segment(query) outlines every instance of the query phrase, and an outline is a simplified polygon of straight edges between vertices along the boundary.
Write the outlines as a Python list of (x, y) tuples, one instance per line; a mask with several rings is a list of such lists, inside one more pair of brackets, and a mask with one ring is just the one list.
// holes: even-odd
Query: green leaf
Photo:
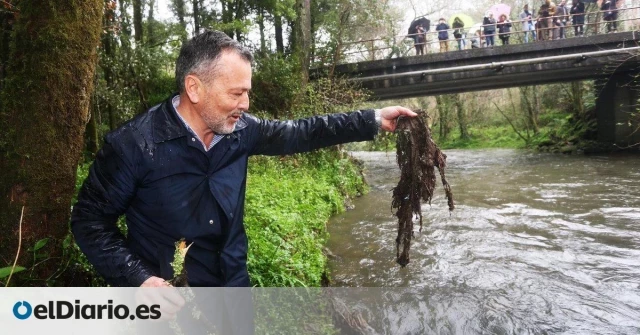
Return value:
[[(11, 274), (12, 269), (13, 268), (9, 266), (9, 267), (0, 268), (0, 279), (7, 277)], [(22, 271), (26, 269), (25, 268), (20, 266), (16, 266), (13, 272), (13, 273), (17, 273)]]
[(33, 249), (34, 252), (37, 251), (45, 246), (49, 240), (49, 238), (45, 238), (38, 241), (37, 241)]

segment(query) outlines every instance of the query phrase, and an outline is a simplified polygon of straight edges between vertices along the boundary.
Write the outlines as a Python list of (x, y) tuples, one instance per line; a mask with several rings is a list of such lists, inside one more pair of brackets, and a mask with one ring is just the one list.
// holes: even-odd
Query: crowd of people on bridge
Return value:
[[(486, 12), (481, 25), (470, 27), (465, 27), (465, 23), (459, 17), (453, 16), (451, 27), (443, 16), (439, 19), (434, 32), (439, 42), (439, 52), (449, 52), (450, 31), (457, 43), (457, 49), (491, 47), (495, 46), (496, 35), (504, 46), (509, 44), (512, 33), (517, 32), (523, 35), (523, 42), (528, 43), (536, 41), (567, 39), (567, 30), (573, 27), (574, 36), (579, 37), (584, 36), (585, 26), (585, 5), (584, 0), (574, 0), (569, 4), (564, 0), (560, 0), (558, 4), (551, 0), (543, 0), (537, 10), (531, 11), (526, 3), (519, 13), (516, 20), (512, 21), (508, 15), (502, 12), (496, 20), (492, 11)], [(617, 32), (618, 10), (617, 3), (621, 0), (598, 0), (598, 7), (600, 11), (601, 22), (605, 23), (607, 33)], [(419, 24), (416, 28), (416, 33), (411, 35), (414, 41), (417, 56), (424, 54), (426, 46), (434, 39), (430, 39), (427, 33), (430, 27)]]

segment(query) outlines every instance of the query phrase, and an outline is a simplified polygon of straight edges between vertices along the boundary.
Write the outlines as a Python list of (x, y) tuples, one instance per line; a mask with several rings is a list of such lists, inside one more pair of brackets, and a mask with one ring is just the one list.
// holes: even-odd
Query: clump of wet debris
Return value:
[(411, 240), (413, 236), (414, 215), (418, 215), (421, 231), (423, 223), (421, 208), (422, 203), (431, 203), (436, 183), (435, 167), (438, 169), (447, 198), (450, 212), (455, 208), (452, 191), (445, 177), (446, 156), (438, 147), (432, 138), (431, 131), (426, 121), (428, 117), (427, 113), (421, 110), (416, 110), (418, 117), (411, 118), (407, 117), (400, 117), (397, 122), (396, 160), (401, 171), (400, 181), (393, 190), (392, 208), (397, 209), (396, 214), (398, 221), (398, 233), (396, 241), (397, 253), (397, 263), (404, 267), (410, 262), (409, 252)]

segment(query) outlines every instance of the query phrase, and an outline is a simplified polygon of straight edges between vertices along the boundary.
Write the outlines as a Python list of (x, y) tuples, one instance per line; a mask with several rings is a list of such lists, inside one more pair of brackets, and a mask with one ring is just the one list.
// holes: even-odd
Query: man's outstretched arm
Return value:
[(352, 142), (372, 140), (378, 132), (378, 128), (387, 131), (394, 131), (398, 117), (403, 115), (413, 117), (417, 115), (405, 107), (394, 106), (376, 110), (364, 110), (348, 113), (340, 113), (313, 117), (291, 121), (278, 121), (262, 120), (251, 117), (246, 118), (252, 124), (251, 140), (253, 147), (251, 154), (280, 155), (305, 152), (333, 145)]

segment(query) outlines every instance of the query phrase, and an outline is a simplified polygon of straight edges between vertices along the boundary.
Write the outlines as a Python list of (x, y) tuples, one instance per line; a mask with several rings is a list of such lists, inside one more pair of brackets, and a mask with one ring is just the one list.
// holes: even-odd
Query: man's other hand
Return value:
[(397, 118), (402, 115), (410, 117), (415, 117), (418, 115), (410, 110), (406, 108), (399, 106), (394, 106), (390, 107), (386, 107), (380, 110), (381, 124), (380, 129), (391, 132), (395, 131), (397, 122)]
[(142, 288), (136, 294), (136, 300), (138, 304), (152, 305), (157, 304), (160, 306), (161, 320), (174, 319), (177, 313), (184, 305), (185, 301), (178, 291), (163, 279), (158, 277), (153, 276), (144, 281), (140, 287)]
[(140, 287), (164, 287), (171, 286), (170, 284), (160, 277), (152, 276), (143, 282)]

